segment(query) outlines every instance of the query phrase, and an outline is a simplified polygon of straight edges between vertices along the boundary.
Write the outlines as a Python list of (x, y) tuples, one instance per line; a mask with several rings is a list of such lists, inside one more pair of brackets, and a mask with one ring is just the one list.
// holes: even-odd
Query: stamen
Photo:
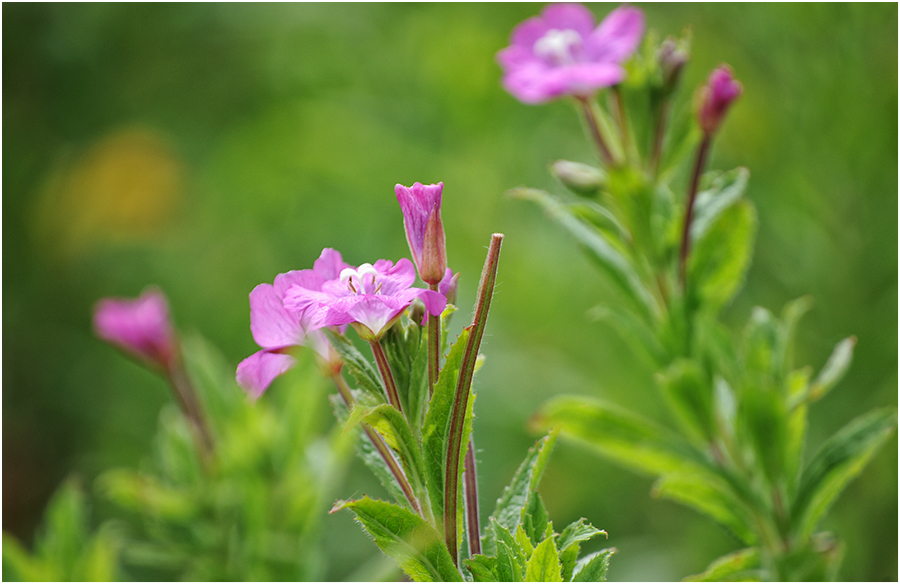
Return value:
[[(383, 282), (379, 282), (373, 293), (374, 294), (379, 294), (377, 293), (381, 290), (383, 283)], [(373, 278), (373, 285), (374, 283), (374, 276)]]
[(348, 284), (349, 288), (354, 294), (358, 293), (356, 288), (353, 284), (352, 279), (352, 275), (348, 280)]

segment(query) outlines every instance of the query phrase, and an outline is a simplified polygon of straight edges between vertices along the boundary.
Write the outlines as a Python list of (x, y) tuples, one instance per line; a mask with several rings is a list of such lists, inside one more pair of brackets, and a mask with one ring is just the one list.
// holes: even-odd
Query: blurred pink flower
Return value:
[(447, 264), (444, 232), (440, 214), (443, 183), (426, 185), (416, 182), (411, 188), (398, 184), (394, 188), (403, 214), (405, 231), (412, 256), (421, 279), (425, 282), (432, 285), (438, 284), (443, 276)]
[(595, 29), (593, 14), (581, 4), (552, 4), (544, 9), (540, 16), (527, 20), (516, 27), (511, 36), (511, 45), (498, 53), (497, 58), (504, 71), (503, 86), (515, 97), (524, 103), (535, 104), (542, 103), (564, 95), (587, 97), (599, 89), (621, 82), (626, 73), (620, 64), (635, 51), (643, 35), (644, 27), (643, 13), (639, 9), (624, 5), (611, 12)]
[(93, 326), (98, 337), (124, 350), (155, 368), (159, 368), (165, 372), (172, 366), (176, 353), (176, 339), (174, 329), (170, 320), (168, 306), (165, 296), (157, 289), (149, 289), (136, 299), (105, 298), (99, 301), (94, 308)]
[(698, 100), (698, 121), (703, 131), (707, 134), (713, 134), (720, 125), (732, 102), (740, 96), (743, 90), (742, 86), (734, 77), (731, 68), (725, 64), (721, 64), (709, 76), (707, 84), (700, 89)]
[(292, 286), (284, 296), (284, 306), (289, 310), (302, 312), (308, 314), (314, 328), (352, 324), (363, 339), (369, 341), (377, 341), (416, 298), (421, 298), (429, 315), (440, 315), (446, 305), (446, 299), (440, 292), (411, 287), (416, 278), (413, 263), (403, 257), (395, 266), (390, 260), (378, 260), (374, 265), (366, 263), (356, 268), (344, 268), (338, 278), (323, 283), (319, 291), (302, 283)]
[(293, 271), (277, 275), (273, 284), (259, 284), (250, 294), (250, 326), (254, 341), (264, 349), (246, 358), (238, 365), (236, 376), (239, 385), (253, 397), (259, 397), (268, 387), (274, 379), (295, 365), (295, 358), (285, 352), (289, 349), (296, 346), (309, 346), (327, 361), (331, 360), (329, 344), (313, 321), (314, 316), (311, 312), (303, 310), (296, 311), (286, 309), (283, 302), (285, 294), (291, 287), (300, 286), (313, 290), (320, 290), (325, 282), (338, 278), (342, 270), (351, 267), (343, 261), (339, 252), (326, 247), (315, 262), (313, 269)]

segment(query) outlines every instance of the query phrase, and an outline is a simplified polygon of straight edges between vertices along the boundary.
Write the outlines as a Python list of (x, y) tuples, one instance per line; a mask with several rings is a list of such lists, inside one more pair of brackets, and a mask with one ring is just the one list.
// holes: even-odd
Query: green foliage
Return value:
[(11, 535), (4, 531), (2, 560), (4, 581), (111, 581), (119, 578), (118, 560), (121, 542), (110, 524), (104, 525), (95, 531), (91, 531), (87, 499), (80, 482), (74, 478), (69, 478), (59, 488), (51, 499), (45, 511), (44, 522), (35, 538), (34, 551), (30, 553)]
[(415, 581), (462, 581), (462, 576), (455, 567), (452, 559), (439, 533), (430, 524), (411, 512), (396, 505), (364, 497), (363, 499), (347, 502), (338, 502), (334, 510), (346, 508), (352, 510), (360, 522), (372, 536), (384, 553), (395, 559), (407, 575)]
[(714, 561), (703, 573), (687, 577), (684, 581), (714, 582), (729, 581), (751, 581), (759, 579), (760, 557), (758, 549), (754, 548), (747, 548), (724, 556)]

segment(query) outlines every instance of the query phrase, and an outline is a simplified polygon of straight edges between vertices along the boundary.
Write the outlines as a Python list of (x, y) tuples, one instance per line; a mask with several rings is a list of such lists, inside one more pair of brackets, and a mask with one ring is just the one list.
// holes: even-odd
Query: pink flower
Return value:
[(341, 271), (349, 267), (342, 259), (340, 253), (326, 247), (314, 264), (313, 269), (293, 271), (277, 275), (273, 284), (259, 284), (250, 294), (250, 326), (254, 341), (264, 349), (247, 358), (238, 365), (236, 376), (239, 385), (253, 397), (259, 397), (268, 387), (274, 379), (295, 365), (295, 358), (285, 352), (296, 346), (310, 346), (328, 362), (330, 358), (328, 343), (314, 322), (312, 313), (303, 310), (293, 311), (285, 308), (283, 301), (286, 291), (295, 286), (301, 286), (313, 290), (320, 290), (325, 282), (338, 278)]
[(577, 4), (553, 4), (545, 8), (540, 16), (525, 21), (515, 28), (511, 36), (511, 45), (498, 53), (497, 58), (504, 71), (503, 86), (515, 97), (524, 103), (535, 104), (542, 103), (564, 95), (587, 97), (599, 89), (620, 83), (626, 74), (621, 65), (636, 49), (643, 35), (644, 21), (642, 10), (624, 5), (611, 12), (596, 29), (593, 14), (584, 6)]
[(701, 88), (699, 94), (698, 120), (702, 130), (707, 134), (713, 134), (720, 125), (732, 102), (740, 96), (743, 90), (742, 85), (734, 78), (732, 70), (728, 65), (722, 64), (717, 67), (710, 75), (706, 86)]
[(94, 330), (98, 337), (122, 349), (155, 368), (168, 371), (173, 364), (176, 354), (176, 339), (174, 329), (170, 321), (167, 300), (159, 290), (149, 289), (135, 300), (109, 298), (100, 300), (95, 306), (93, 322)]
[(290, 288), (284, 296), (284, 308), (309, 314), (314, 327), (333, 326), (352, 324), (363, 339), (369, 341), (376, 341), (387, 331), (416, 298), (421, 298), (429, 315), (440, 315), (446, 305), (446, 298), (438, 292), (411, 287), (416, 278), (413, 263), (404, 258), (395, 265), (390, 260), (378, 260), (374, 265), (366, 263), (356, 268), (344, 268), (338, 278), (324, 283), (319, 291), (300, 283)]
[(444, 232), (440, 214), (443, 183), (426, 185), (416, 182), (409, 188), (399, 184), (394, 187), (404, 218), (404, 226), (411, 253), (421, 279), (428, 284), (435, 285), (440, 282), (447, 264)]

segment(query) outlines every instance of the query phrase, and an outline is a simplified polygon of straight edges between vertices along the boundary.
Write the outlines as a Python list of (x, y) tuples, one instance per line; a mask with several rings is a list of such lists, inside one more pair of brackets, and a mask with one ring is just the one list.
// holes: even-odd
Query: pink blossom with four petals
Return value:
[(291, 287), (300, 286), (312, 290), (320, 290), (327, 281), (337, 279), (342, 270), (351, 267), (343, 261), (339, 252), (326, 247), (315, 262), (313, 269), (293, 271), (277, 275), (273, 284), (260, 284), (250, 293), (251, 323), (250, 327), (254, 340), (264, 349), (246, 358), (239, 364), (236, 375), (239, 385), (253, 397), (259, 397), (268, 387), (274, 379), (295, 365), (296, 360), (285, 351), (297, 346), (309, 346), (326, 360), (330, 361), (330, 347), (316, 323), (312, 312), (302, 310), (296, 311), (286, 309), (283, 302), (285, 294)]
[(504, 71), (502, 84), (516, 99), (529, 104), (540, 104), (564, 95), (587, 97), (602, 88), (617, 84), (623, 80), (625, 72), (621, 65), (636, 49), (643, 35), (644, 19), (642, 10), (624, 5), (611, 12), (596, 28), (593, 14), (581, 4), (552, 4), (544, 9), (540, 16), (527, 20), (516, 27), (511, 36), (511, 45), (498, 53), (497, 59)]
[(352, 325), (364, 340), (377, 341), (396, 321), (415, 299), (421, 299), (428, 313), (436, 316), (441, 314), (446, 305), (446, 297), (436, 291), (411, 287), (416, 277), (415, 268), (410, 260), (403, 258), (395, 264), (388, 260), (378, 260), (374, 265), (365, 263), (356, 268), (344, 268), (337, 279), (325, 282), (318, 291), (300, 283), (290, 288), (284, 296), (284, 307), (290, 311), (297, 311), (308, 314), (315, 327)]

